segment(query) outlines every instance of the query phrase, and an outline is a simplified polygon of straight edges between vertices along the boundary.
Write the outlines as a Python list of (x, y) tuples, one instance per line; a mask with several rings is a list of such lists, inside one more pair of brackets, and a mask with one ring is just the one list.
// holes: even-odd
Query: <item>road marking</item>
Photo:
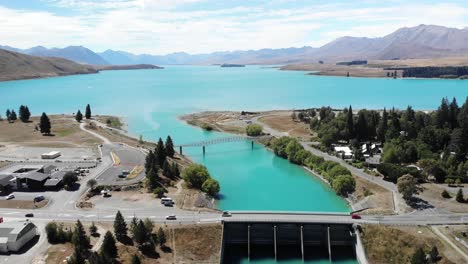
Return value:
[(115, 216), (113, 215), (106, 215), (108, 216), (104, 216), (104, 218), (111, 218)]
[(87, 217), (85, 218), (95, 217), (97, 215), (88, 215), (84, 217)]
[(6, 213), (3, 214), (7, 215), (11, 215), (21, 213), (19, 212), (10, 212)]

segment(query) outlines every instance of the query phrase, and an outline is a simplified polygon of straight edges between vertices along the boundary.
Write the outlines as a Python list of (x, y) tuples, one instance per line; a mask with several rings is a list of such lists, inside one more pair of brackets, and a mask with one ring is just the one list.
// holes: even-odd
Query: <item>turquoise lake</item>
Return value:
[[(307, 76), (304, 72), (282, 71), (269, 67), (253, 66), (242, 68), (224, 68), (213, 66), (170, 66), (163, 70), (110, 71), (89, 75), (81, 75), (42, 79), (0, 82), (0, 107), (3, 112), (8, 108), (18, 109), (19, 105), (26, 104), (35, 116), (45, 112), (49, 114), (72, 113), (79, 109), (83, 111), (87, 103), (91, 104), (93, 113), (125, 116), (130, 134), (137, 136), (142, 135), (148, 141), (171, 135), (176, 145), (227, 136), (222, 133), (208, 132), (192, 127), (177, 119), (177, 115), (205, 110), (244, 110), (249, 111), (279, 109), (296, 109), (328, 105), (339, 108), (351, 105), (355, 108), (405, 108), (410, 105), (417, 109), (435, 109), (443, 97), (456, 97), (461, 104), (468, 94), (468, 81), (456, 80), (416, 80)], [(184, 152), (194, 160), (207, 166), (210, 172), (221, 184), (221, 197), (217, 207), (228, 210), (270, 210), (346, 212), (350, 210), (345, 201), (336, 195), (322, 182), (299, 167), (291, 164), (286, 160), (277, 157), (259, 144), (252, 150), (249, 142), (232, 143), (208, 146), (206, 156), (202, 155), (201, 148), (185, 149)]]

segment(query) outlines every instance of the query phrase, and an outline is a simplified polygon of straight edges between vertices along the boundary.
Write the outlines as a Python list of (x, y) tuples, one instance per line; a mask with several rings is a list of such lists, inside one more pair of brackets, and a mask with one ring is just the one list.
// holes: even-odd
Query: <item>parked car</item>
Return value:
[(226, 211), (223, 211), (222, 216), (223, 217), (231, 217), (232, 216), (230, 212)]
[(354, 219), (361, 219), (361, 216), (358, 214), (351, 214), (351, 218)]
[(34, 214), (32, 213), (29, 213), (25, 214), (25, 217), (34, 217)]
[(39, 202), (45, 200), (45, 197), (42, 195), (38, 195), (34, 198), (34, 202)]
[(16, 196), (12, 194), (8, 194), (10, 195), (6, 196), (6, 200), (14, 199), (15, 197)]
[(176, 220), (176, 215), (168, 215), (167, 217), (166, 215), (166, 220)]

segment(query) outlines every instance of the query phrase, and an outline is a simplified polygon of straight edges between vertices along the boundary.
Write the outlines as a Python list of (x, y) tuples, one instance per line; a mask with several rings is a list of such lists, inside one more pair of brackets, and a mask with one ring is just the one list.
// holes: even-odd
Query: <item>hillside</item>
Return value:
[(98, 71), (91, 66), (83, 65), (61, 58), (43, 58), (22, 54), (15, 52), (0, 49), (0, 81), (37, 78), (44, 77), (50, 77), (77, 74), (97, 73)]
[(79, 63), (83, 64), (100, 65), (107, 65), (110, 64), (98, 55), (89, 49), (82, 46), (70, 46), (63, 48), (56, 48), (48, 49), (42, 46), (38, 46), (29, 49), (23, 50), (22, 53), (35, 56), (46, 57), (55, 57), (64, 58)]

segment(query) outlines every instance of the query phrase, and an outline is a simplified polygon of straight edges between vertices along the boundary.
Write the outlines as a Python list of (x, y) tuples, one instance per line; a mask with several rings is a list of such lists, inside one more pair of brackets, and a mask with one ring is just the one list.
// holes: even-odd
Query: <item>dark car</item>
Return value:
[(351, 217), (353, 219), (361, 219), (361, 216), (357, 214), (352, 214)]
[(232, 216), (230, 212), (226, 211), (223, 211), (222, 216), (223, 217), (231, 217)]
[(25, 217), (34, 217), (34, 214), (32, 213), (29, 213), (25, 214)]

